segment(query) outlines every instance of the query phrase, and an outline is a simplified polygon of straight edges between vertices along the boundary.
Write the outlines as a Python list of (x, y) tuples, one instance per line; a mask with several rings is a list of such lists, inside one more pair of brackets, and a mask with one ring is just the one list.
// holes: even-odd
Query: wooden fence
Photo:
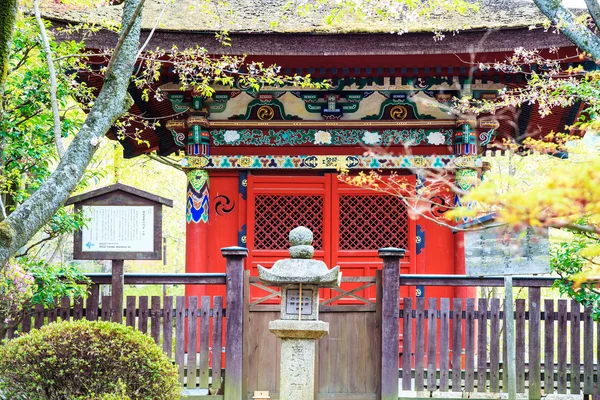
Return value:
[[(387, 305), (391, 312), (386, 313), (386, 295), (397, 293), (400, 286), (438, 286), (503, 287), (503, 278), (472, 278), (455, 276), (415, 275), (397, 276), (400, 257), (392, 255), (384, 258), (382, 383), (382, 398), (397, 399), (398, 390), (407, 391), (475, 392), (490, 393), (507, 392), (506, 357), (506, 335), (503, 302), (498, 298), (453, 298), (405, 298)], [(553, 278), (541, 277), (514, 278), (515, 287), (527, 288), (527, 298), (514, 300), (517, 393), (528, 393), (529, 399), (538, 399), (550, 393), (598, 395), (600, 349), (600, 324), (593, 321), (590, 308), (582, 309), (576, 301), (544, 299), (542, 309), (541, 288), (552, 286)], [(402, 336), (402, 348), (399, 353), (393, 349)], [(401, 383), (398, 388), (398, 370), (399, 364)]]
[[(502, 287), (502, 278), (471, 278), (456, 276), (398, 275), (400, 255), (389, 252), (383, 255), (384, 267), (375, 277), (345, 277), (342, 288), (328, 293), (320, 304), (321, 318), (330, 323), (330, 334), (319, 341), (317, 371), (319, 386), (315, 390), (319, 399), (394, 399), (410, 397), (410, 392), (454, 392), (459, 399), (467, 392), (506, 393), (504, 312), (501, 298), (399, 298), (400, 286)], [(220, 393), (215, 397), (234, 400), (246, 399), (253, 390), (270, 390), (272, 399), (277, 399), (279, 359), (277, 339), (266, 329), (268, 321), (279, 317), (278, 289), (265, 287), (243, 270), (244, 250), (236, 249), (227, 254), (227, 274), (125, 275), (125, 284), (225, 285), (226, 301), (220, 297), (126, 297), (124, 310), (113, 310), (110, 297), (100, 296), (99, 285), (110, 284), (110, 275), (91, 275), (93, 284), (88, 299), (62, 299), (58, 308), (47, 310), (38, 308), (22, 322), (21, 330), (26, 331), (54, 321), (71, 319), (110, 320), (115, 312), (122, 312), (126, 324), (151, 336), (176, 363), (183, 388), (201, 393)], [(592, 320), (590, 310), (570, 300), (541, 299), (541, 288), (552, 286), (552, 278), (514, 278), (514, 286), (527, 289), (527, 298), (515, 300), (515, 332), (517, 351), (517, 390), (536, 400), (549, 393), (596, 393), (599, 378), (598, 363), (600, 359), (600, 324)], [(250, 295), (251, 289), (262, 292), (262, 297)]]
[[(93, 283), (85, 300), (62, 298), (58, 307), (50, 309), (37, 306), (32, 314), (25, 316), (19, 330), (25, 332), (53, 322), (84, 319), (112, 321), (114, 313), (122, 313), (126, 325), (150, 335), (178, 367), (180, 380), (189, 400), (198, 399), (210, 394), (211, 399), (242, 399), (242, 342), (244, 293), (243, 286), (243, 260), (248, 250), (240, 248), (223, 249), (223, 254), (226, 258), (227, 272), (220, 274), (125, 274), (124, 284), (159, 285), (172, 284), (195, 285), (224, 285), (227, 300), (226, 309), (222, 296), (187, 297), (183, 296), (127, 296), (124, 310), (114, 310), (111, 296), (100, 296), (100, 286), (111, 284), (111, 274), (88, 274)], [(228, 367), (226, 377), (223, 367), (225, 363)], [(12, 338), (15, 332), (9, 331), (8, 337)]]

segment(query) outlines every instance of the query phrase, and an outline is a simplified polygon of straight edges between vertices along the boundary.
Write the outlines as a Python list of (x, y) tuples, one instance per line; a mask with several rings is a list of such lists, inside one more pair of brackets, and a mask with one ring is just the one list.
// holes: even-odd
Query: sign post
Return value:
[[(545, 274), (550, 272), (549, 245), (547, 228), (534, 231), (530, 228), (523, 232), (514, 232), (511, 227), (503, 226), (498, 226), (480, 230), (465, 231), (465, 257), (466, 275), (471, 276), (504, 276), (505, 299), (504, 306), (504, 312), (506, 331), (506, 359), (507, 365), (503, 367), (507, 377), (509, 400), (516, 400), (516, 364), (514, 307), (513, 296), (513, 275)], [(485, 225), (489, 222), (493, 222), (493, 218), (485, 218), (461, 227), (466, 228)]]
[(65, 205), (74, 205), (76, 211), (81, 211), (88, 220), (86, 226), (74, 234), (74, 259), (85, 260), (112, 260), (112, 279), (111, 321), (122, 323), (123, 315), (124, 260), (160, 260), (162, 256), (162, 205), (173, 207), (173, 201), (129, 186), (118, 183), (113, 185), (85, 193), (68, 199)]
[(507, 370), (508, 392), (509, 400), (516, 400), (516, 362), (515, 347), (514, 322), (513, 299), (513, 279), (511, 275), (507, 275), (504, 277), (505, 297), (505, 303), (504, 307), (506, 326), (506, 337), (507, 343), (506, 347), (507, 351)]

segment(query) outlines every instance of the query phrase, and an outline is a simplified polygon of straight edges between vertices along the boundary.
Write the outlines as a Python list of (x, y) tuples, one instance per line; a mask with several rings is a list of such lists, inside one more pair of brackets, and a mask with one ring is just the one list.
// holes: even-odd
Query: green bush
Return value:
[(53, 323), (7, 342), (0, 349), (0, 393), (12, 400), (75, 399), (135, 399), (170, 400), (179, 399), (181, 388), (177, 380), (177, 370), (151, 338), (129, 327), (107, 322), (81, 321)]

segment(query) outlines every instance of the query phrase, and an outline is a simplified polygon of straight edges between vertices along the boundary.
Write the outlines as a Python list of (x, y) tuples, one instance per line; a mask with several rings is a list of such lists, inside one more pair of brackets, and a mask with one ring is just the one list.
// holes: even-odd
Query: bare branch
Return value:
[(28, 247), (23, 253), (15, 255), (15, 258), (23, 257), (27, 255), (31, 249), (32, 250), (35, 247), (41, 244), (54, 238), (54, 237), (50, 235), (36, 242)]
[(54, 67), (54, 63), (50, 46), (43, 20), (41, 18), (39, 6), (39, 0), (33, 0), (35, 17), (39, 27), (42, 42), (48, 68), (50, 84), (50, 98), (53, 116), (54, 132), (55, 143), (59, 159), (63, 158), (65, 151), (64, 145), (62, 139), (62, 133), (60, 117), (57, 96), (57, 84), (56, 73)]
[(145, 155), (152, 160), (156, 161), (163, 164), (174, 168), (182, 171), (182, 167), (176, 162), (166, 157), (160, 156), (154, 153), (149, 153)]
[(140, 48), (137, 55), (137, 58), (139, 58), (149, 43), (155, 31), (159, 24), (166, 9), (169, 4), (169, 2), (165, 1), (165, 2), (158, 17), (156, 20), (154, 25), (148, 36), (143, 44)]

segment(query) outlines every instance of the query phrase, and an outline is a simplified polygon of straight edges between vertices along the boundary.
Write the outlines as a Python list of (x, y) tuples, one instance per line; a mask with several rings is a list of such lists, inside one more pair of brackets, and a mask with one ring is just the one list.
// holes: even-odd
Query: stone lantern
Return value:
[(291, 231), (289, 236), (291, 245), (289, 250), (291, 258), (278, 260), (270, 270), (258, 265), (259, 278), (265, 285), (281, 287), (281, 319), (269, 322), (269, 330), (281, 339), (280, 390), (280, 400), (303, 400), (314, 399), (315, 341), (328, 333), (329, 323), (318, 320), (319, 298), (319, 288), (339, 287), (342, 275), (338, 266), (330, 270), (324, 262), (312, 259), (314, 253), (312, 232), (307, 227), (297, 227)]

